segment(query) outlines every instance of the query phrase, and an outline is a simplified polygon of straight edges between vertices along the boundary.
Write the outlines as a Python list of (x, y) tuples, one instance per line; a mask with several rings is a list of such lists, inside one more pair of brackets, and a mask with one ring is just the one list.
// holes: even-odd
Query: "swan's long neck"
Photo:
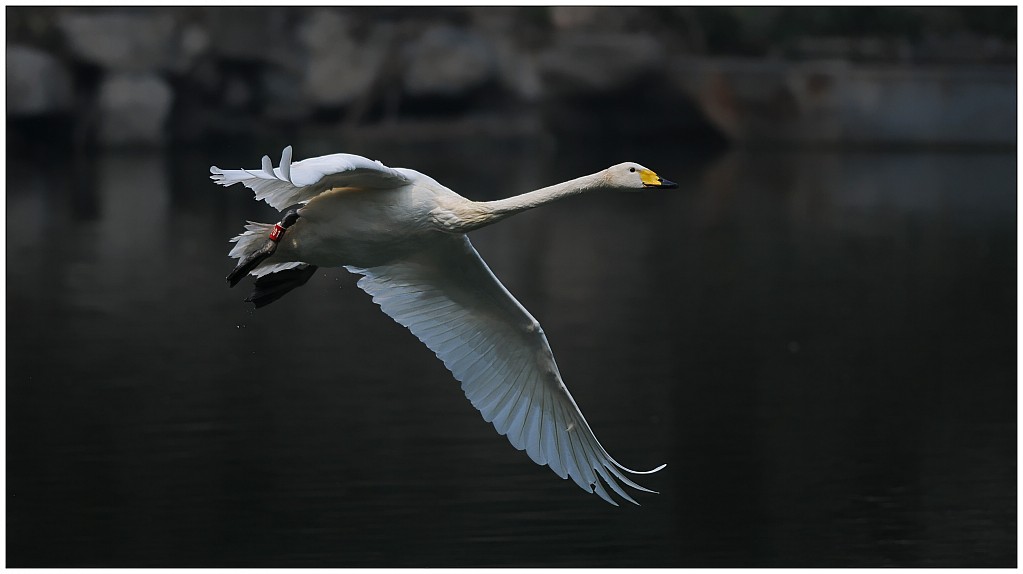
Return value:
[(494, 223), (512, 215), (567, 197), (591, 191), (608, 188), (604, 171), (596, 173), (504, 199), (486, 202), (473, 202), (476, 213), (471, 222), (466, 220), (467, 225), (465, 231), (470, 231)]

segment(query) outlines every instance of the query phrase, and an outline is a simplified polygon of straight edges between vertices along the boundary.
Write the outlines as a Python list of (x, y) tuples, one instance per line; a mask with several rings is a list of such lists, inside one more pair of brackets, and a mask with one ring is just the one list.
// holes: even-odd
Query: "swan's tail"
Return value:
[[(264, 246), (274, 228), (274, 224), (248, 221), (244, 232), (229, 241), (236, 243), (229, 253), (230, 257), (241, 260), (253, 255)], [(288, 262), (274, 262), (272, 257), (261, 262), (248, 272), (257, 278), (272, 273), (301, 266), (301, 262), (292, 261)]]
[[(228, 254), (240, 262), (227, 277), (230, 286), (234, 286), (249, 273), (257, 277), (252, 294), (245, 301), (253, 303), (258, 308), (273, 302), (292, 290), (305, 284), (317, 270), (316, 266), (297, 261), (278, 262), (272, 256), (276, 250), (276, 241), (290, 224), (285, 221), (283, 229), (274, 229), (282, 225), (253, 222), (249, 221), (244, 232), (231, 240), (236, 244)], [(272, 233), (276, 237), (270, 241)]]

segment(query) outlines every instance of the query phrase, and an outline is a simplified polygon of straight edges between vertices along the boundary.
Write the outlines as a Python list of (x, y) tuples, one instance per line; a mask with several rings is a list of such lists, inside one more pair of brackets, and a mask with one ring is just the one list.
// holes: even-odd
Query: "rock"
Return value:
[(557, 34), (570, 33), (584, 33), (591, 36), (602, 36), (607, 34), (622, 33), (639, 30), (649, 30), (657, 22), (652, 22), (649, 8), (632, 6), (553, 6), (548, 9), (549, 19)]
[(853, 64), (842, 61), (794, 62), (753, 59), (697, 59), (677, 61), (668, 77), (689, 92), (707, 117), (732, 141), (757, 144), (864, 145), (974, 145), (1015, 146), (1016, 66), (956, 67), (898, 67), (874, 64)]
[(537, 100), (541, 94), (541, 86), (536, 67), (534, 55), (529, 47), (544, 42), (540, 28), (526, 20), (530, 10), (519, 7), (488, 7), (469, 8), (472, 28), (492, 45), (498, 79), (505, 90), (528, 102)]
[(7, 111), (10, 116), (30, 116), (57, 113), (69, 110), (73, 100), (72, 81), (69, 73), (61, 63), (45, 52), (30, 47), (18, 45), (9, 45), (7, 49)]
[(302, 85), (302, 77), (288, 70), (271, 67), (263, 71), (260, 77), (260, 85), (262, 96), (262, 114), (265, 118), (277, 121), (300, 122), (312, 112), (312, 108), (296, 87)]
[(542, 86), (535, 59), (531, 53), (520, 49), (511, 37), (497, 37), (494, 42), (498, 73), (501, 84), (510, 92), (514, 94), (524, 101), (536, 101), (542, 94)]
[(652, 36), (642, 33), (612, 33), (599, 35), (567, 33), (558, 37), (556, 43), (538, 55), (537, 66), (545, 94), (555, 96), (567, 96), (588, 93), (598, 93), (611, 91), (633, 84), (642, 85), (644, 76), (649, 76), (652, 81), (659, 82), (664, 50), (661, 44)]
[[(554, 27), (561, 30), (591, 26), (595, 23), (607, 24), (614, 21), (612, 13), (612, 19), (602, 18), (602, 11), (601, 7), (595, 6), (553, 6), (548, 9), (550, 17), (551, 23)], [(621, 10), (620, 6), (613, 9)]]
[(165, 125), (173, 99), (172, 90), (165, 80), (154, 74), (116, 74), (106, 78), (100, 86), (99, 95), (99, 141), (105, 145), (145, 145), (154, 146), (162, 144), (165, 138)]
[(424, 31), (420, 37), (406, 48), (406, 65), (403, 76), (403, 87), (410, 96), (459, 95), (484, 84), (496, 77), (497, 61), (494, 47), (482, 36), (470, 30), (444, 24), (431, 27)]
[(182, 55), (185, 60), (189, 61), (203, 54), (210, 48), (211, 40), (207, 31), (203, 28), (194, 24), (188, 24), (182, 30), (180, 36), (180, 46)]
[(246, 82), (237, 77), (231, 77), (226, 80), (223, 90), (223, 102), (230, 108), (242, 109), (250, 105), (253, 98), (253, 91)]
[(294, 21), (295, 9), (290, 7), (255, 7), (221, 6), (204, 9), (205, 19), (210, 31), (210, 49), (218, 58), (247, 62), (268, 62), (280, 65), (286, 65), (295, 63), (299, 46), (294, 37)]
[(181, 51), (175, 18), (169, 14), (150, 11), (135, 13), (107, 13), (91, 11), (86, 13), (74, 12), (62, 14), (58, 23), (75, 58), (112, 70), (131, 72), (169, 70), (180, 66)]
[(338, 106), (350, 104), (369, 89), (380, 73), (389, 49), (393, 32), (391, 26), (379, 25), (372, 28), (363, 42), (357, 41), (354, 35), (355, 24), (348, 16), (329, 10), (319, 10), (311, 14), (299, 31), (299, 38), (308, 53), (301, 90), (312, 104), (324, 106)]

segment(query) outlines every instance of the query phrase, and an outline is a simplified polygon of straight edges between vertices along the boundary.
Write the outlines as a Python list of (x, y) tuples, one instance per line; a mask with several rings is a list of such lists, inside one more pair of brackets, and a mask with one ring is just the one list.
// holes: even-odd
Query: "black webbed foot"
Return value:
[(277, 246), (277, 242), (271, 239), (267, 239), (267, 241), (256, 251), (241, 259), (237, 265), (226, 278), (230, 287), (233, 287), (260, 263), (274, 253)]
[(318, 268), (314, 265), (303, 264), (297, 267), (273, 273), (257, 278), (254, 285), (254, 289), (246, 301), (254, 304), (257, 309), (277, 300), (288, 292), (305, 284)]

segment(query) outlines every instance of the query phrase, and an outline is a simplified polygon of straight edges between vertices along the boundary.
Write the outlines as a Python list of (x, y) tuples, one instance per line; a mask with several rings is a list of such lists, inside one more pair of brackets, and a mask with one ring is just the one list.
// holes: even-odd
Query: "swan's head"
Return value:
[(662, 178), (651, 170), (633, 162), (625, 162), (611, 167), (606, 170), (606, 180), (609, 187), (626, 190), (641, 190), (651, 188), (667, 189), (672, 188), (677, 188), (678, 184)]

